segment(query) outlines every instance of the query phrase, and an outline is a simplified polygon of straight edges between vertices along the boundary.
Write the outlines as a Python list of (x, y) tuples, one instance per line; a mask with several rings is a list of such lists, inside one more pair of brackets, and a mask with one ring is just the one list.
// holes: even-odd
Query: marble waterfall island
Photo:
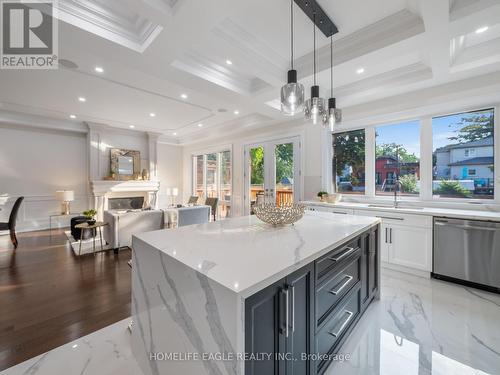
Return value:
[(133, 237), (133, 278), (132, 307), (133, 311), (132, 350), (144, 374), (226, 375), (279, 374), (285, 367), (288, 374), (316, 374), (323, 373), (369, 303), (378, 296), (379, 259), (378, 254), (378, 218), (328, 214), (311, 212), (293, 226), (273, 227), (263, 223), (255, 217), (243, 217), (175, 229), (150, 232)]

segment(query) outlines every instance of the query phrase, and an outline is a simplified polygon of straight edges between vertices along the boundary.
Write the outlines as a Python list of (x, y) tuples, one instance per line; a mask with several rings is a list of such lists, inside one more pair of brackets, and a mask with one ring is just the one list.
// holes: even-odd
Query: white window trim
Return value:
[[(420, 148), (421, 152), (420, 161), (420, 181), (421, 187), (420, 194), (414, 197), (400, 196), (399, 199), (406, 202), (423, 203), (430, 206), (444, 205), (461, 207), (484, 206), (500, 205), (500, 151), (498, 151), (500, 143), (500, 105), (487, 104), (451, 111), (444, 114), (436, 113), (411, 118), (407, 117), (381, 123), (368, 124), (364, 127), (358, 126), (349, 127), (343, 126), (334, 131), (333, 134), (365, 129), (365, 194), (343, 194), (344, 201), (361, 202), (392, 201), (394, 197), (375, 194), (375, 148), (375, 128), (382, 126), (388, 126), (410, 121), (420, 121)], [(493, 108), (495, 113), (494, 122), (494, 163), (495, 167), (494, 174), (495, 181), (494, 186), (495, 194), (493, 199), (478, 199), (448, 198), (434, 197), (432, 189), (432, 165), (433, 143), (432, 118), (476, 111)], [(322, 161), (331, 164), (331, 160), (324, 157)]]

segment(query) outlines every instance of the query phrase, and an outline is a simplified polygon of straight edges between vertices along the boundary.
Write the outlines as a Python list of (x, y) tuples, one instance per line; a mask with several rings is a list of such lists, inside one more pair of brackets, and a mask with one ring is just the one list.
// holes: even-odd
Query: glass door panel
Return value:
[(255, 147), (251, 147), (248, 152), (249, 160), (249, 190), (248, 192), (250, 208), (250, 214), (253, 214), (253, 205), (264, 202), (265, 198), (265, 175), (266, 173), (264, 156), (265, 158), (265, 150), (264, 146), (257, 146)]
[(195, 175), (196, 181), (196, 194), (198, 197), (199, 201), (204, 201), (205, 196), (204, 195), (205, 191), (204, 180), (204, 155), (200, 155), (196, 157), (196, 177)]
[(207, 154), (206, 181), (206, 187), (207, 197), (212, 198), (218, 197), (217, 196), (217, 153)]
[(299, 165), (299, 155), (300, 143), (298, 138), (285, 139), (250, 145), (245, 146), (245, 205), (244, 210), (245, 214), (253, 214), (253, 207), (257, 204), (268, 202), (273, 202), (279, 205), (290, 204), (299, 200), (299, 188), (300, 184), (298, 184), (300, 174)]
[(294, 150), (294, 142), (278, 144), (276, 144), (274, 151), (275, 158), (274, 162), (275, 166), (275, 185), (274, 189), (275, 195), (275, 200), (277, 205), (281, 205), (292, 204), (294, 201), (294, 179), (295, 175)]
[(231, 156), (231, 151), (225, 151), (220, 153), (220, 169), (219, 198), (219, 216), (222, 218), (226, 218), (229, 216), (231, 205), (231, 200), (232, 190), (231, 183), (232, 179)]

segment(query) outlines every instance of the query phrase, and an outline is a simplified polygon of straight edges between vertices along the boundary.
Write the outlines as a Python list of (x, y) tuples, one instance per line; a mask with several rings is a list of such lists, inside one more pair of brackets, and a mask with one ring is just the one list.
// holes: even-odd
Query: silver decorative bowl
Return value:
[(257, 205), (252, 209), (257, 217), (264, 222), (275, 226), (292, 224), (296, 222), (302, 218), (305, 212), (305, 206), (301, 204), (281, 205), (279, 206), (273, 203), (265, 203)]

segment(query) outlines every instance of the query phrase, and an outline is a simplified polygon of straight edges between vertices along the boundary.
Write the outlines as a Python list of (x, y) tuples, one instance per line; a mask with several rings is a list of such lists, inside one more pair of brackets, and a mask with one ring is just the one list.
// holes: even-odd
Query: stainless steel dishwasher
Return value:
[(500, 223), (446, 218), (434, 218), (433, 276), (439, 278), (467, 284), (497, 292), (500, 292)]

